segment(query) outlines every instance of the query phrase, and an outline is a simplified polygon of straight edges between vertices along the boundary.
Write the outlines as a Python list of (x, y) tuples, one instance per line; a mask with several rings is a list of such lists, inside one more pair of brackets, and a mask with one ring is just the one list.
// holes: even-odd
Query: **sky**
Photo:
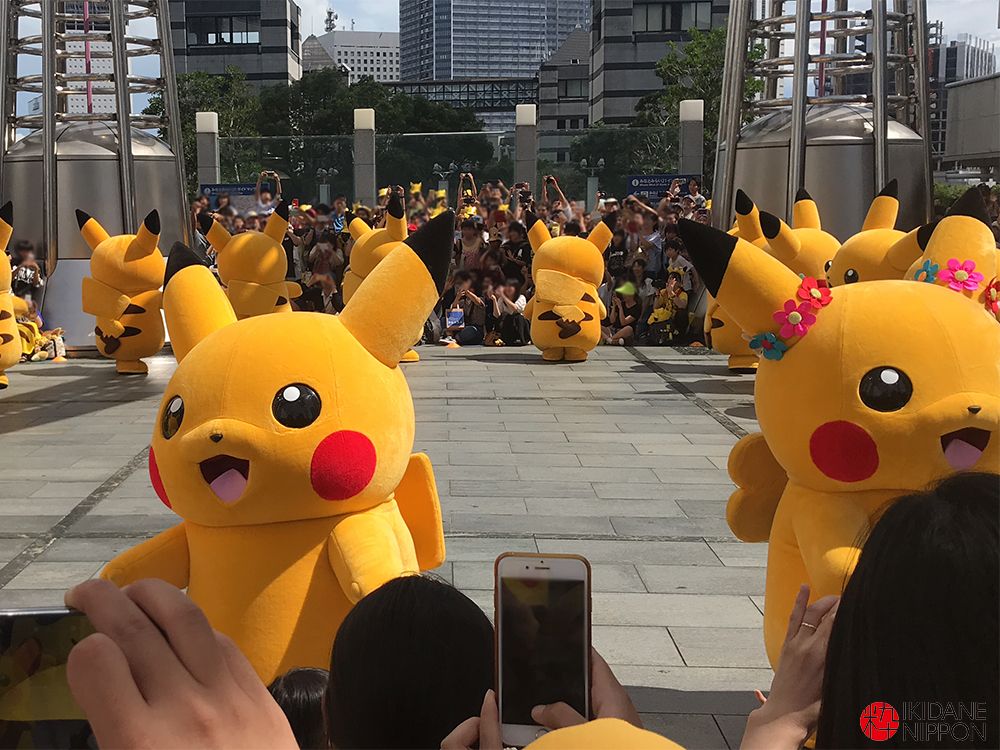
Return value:
[[(327, 9), (332, 5), (340, 17), (339, 24), (349, 28), (352, 17), (358, 31), (398, 31), (398, 0), (372, 0), (360, 3), (348, 3), (343, 0), (297, 0), (303, 12), (302, 28), (304, 35), (323, 33)], [(929, 20), (943, 20), (945, 36), (954, 37), (961, 33), (970, 33), (996, 43), (1000, 46), (1000, 31), (997, 27), (999, 0), (927, 0)]]

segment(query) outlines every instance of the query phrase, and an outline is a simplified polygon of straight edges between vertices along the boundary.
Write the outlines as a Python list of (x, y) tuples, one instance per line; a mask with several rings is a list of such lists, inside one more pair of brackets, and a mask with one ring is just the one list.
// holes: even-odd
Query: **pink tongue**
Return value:
[(944, 450), (945, 458), (954, 470), (965, 470), (974, 466), (981, 456), (983, 451), (961, 439), (952, 439)]
[(210, 488), (223, 502), (228, 503), (234, 502), (240, 498), (246, 488), (247, 480), (240, 472), (234, 469), (230, 469), (218, 477), (210, 484)]

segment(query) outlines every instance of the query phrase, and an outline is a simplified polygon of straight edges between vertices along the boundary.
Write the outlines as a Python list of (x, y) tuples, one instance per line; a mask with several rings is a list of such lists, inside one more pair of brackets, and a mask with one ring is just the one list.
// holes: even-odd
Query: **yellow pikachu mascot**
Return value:
[(584, 361), (601, 339), (601, 321), (606, 315), (606, 309), (598, 297), (597, 288), (603, 281), (605, 270), (603, 254), (610, 242), (617, 220), (617, 213), (608, 214), (591, 232), (587, 239), (567, 236), (552, 238), (543, 223), (531, 212), (526, 213), (529, 242), (533, 251), (532, 276), (536, 286), (535, 294), (525, 308), (524, 315), (531, 323), (531, 339), (546, 361)]
[(161, 286), (166, 263), (158, 247), (161, 226), (158, 212), (154, 210), (145, 218), (136, 235), (120, 235), (111, 237), (98, 222), (83, 211), (77, 210), (76, 214), (81, 234), (91, 249), (90, 275), (82, 280), (82, 310), (96, 317), (95, 335), (97, 348), (102, 355), (115, 360), (117, 373), (145, 375), (148, 369), (142, 358), (155, 355), (162, 349), (165, 337), (161, 313)]
[[(354, 243), (343, 281), (343, 295), (345, 303), (349, 302), (364, 280), (387, 255), (405, 241), (408, 235), (402, 200), (397, 194), (393, 193), (387, 202), (386, 224), (383, 228), (373, 229), (361, 218), (350, 218), (347, 224)], [(410, 348), (402, 357), (401, 362), (415, 362), (420, 360), (419, 354)], [(414, 340), (420, 336), (416, 333)]]
[(928, 226), (918, 239), (923, 253), (911, 265), (904, 278), (937, 285), (961, 295), (993, 319), (1000, 320), (1000, 250), (996, 246), (990, 226), (990, 219), (981, 194), (977, 188), (969, 188), (949, 210), (946, 217)]
[(238, 319), (275, 312), (291, 312), (290, 300), (302, 295), (298, 283), (286, 281), (288, 262), (282, 243), (288, 228), (289, 206), (282, 201), (268, 219), (263, 232), (249, 231), (233, 235), (206, 213), (198, 215), (199, 227), (217, 254), (219, 277), (226, 289), (226, 293)]
[(311, 313), (258, 316), (240, 321), (213, 276), (183, 244), (171, 251), (164, 291), (164, 308), (179, 365), (164, 394), (152, 440), (149, 463), (152, 483), (161, 500), (183, 518), (182, 523), (113, 559), (102, 574), (119, 585), (154, 576), (186, 588), (217, 629), (234, 639), (266, 684), (292, 667), (326, 667), (338, 626), (354, 603), (392, 578), (440, 566), (445, 554), (441, 512), (429, 458), (412, 453), (415, 426), (412, 399), (398, 362), (411, 342), (410, 335), (436, 304), (446, 279), (452, 247), (454, 214), (446, 214), (427, 224), (373, 271), (339, 316)]
[(22, 351), (15, 313), (15, 300), (12, 290), (12, 266), (5, 251), (13, 232), (13, 203), (9, 202), (0, 207), (0, 390), (8, 388), (9, 379), (5, 372), (20, 361)]
[(995, 435), (1000, 417), (1000, 338), (995, 323), (961, 295), (933, 284), (890, 279), (829, 289), (810, 277), (802, 278), (751, 243), (693, 222), (681, 221), (679, 231), (706, 286), (745, 331), (753, 332), (752, 345), (762, 353), (755, 389), (756, 412), (763, 433), (746, 436), (734, 447), (729, 460), (730, 475), (739, 488), (728, 502), (727, 517), (734, 534), (745, 541), (769, 541), (764, 623), (765, 642), (772, 665), (777, 663), (791, 607), (801, 583), (810, 583), (812, 599), (839, 593), (855, 562), (859, 544), (886, 502), (959, 469), (995, 469), (1000, 458), (1000, 436)]
[(832, 260), (840, 246), (840, 242), (831, 234), (822, 230), (818, 206), (805, 189), (799, 189), (793, 207), (793, 229), (777, 217), (767, 212), (760, 212), (760, 223), (766, 243), (765, 249), (795, 273), (818, 279), (824, 279), (828, 263)]
[(907, 233), (894, 229), (899, 207), (897, 181), (893, 178), (874, 199), (865, 218), (861, 231), (848, 239), (839, 249), (828, 265), (826, 276), (830, 286), (838, 286), (857, 282), (901, 278), (914, 260), (921, 254), (920, 242), (934, 227), (919, 228)]

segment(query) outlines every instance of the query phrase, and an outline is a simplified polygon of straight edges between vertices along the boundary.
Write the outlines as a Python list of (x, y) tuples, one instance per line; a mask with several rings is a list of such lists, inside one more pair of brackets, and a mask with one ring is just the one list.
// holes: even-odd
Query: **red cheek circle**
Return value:
[(150, 479), (154, 490), (160, 499), (167, 507), (173, 509), (169, 500), (161, 479), (154, 453), (152, 448), (150, 448), (148, 462)]
[(878, 449), (873, 439), (862, 427), (847, 421), (832, 421), (824, 424), (815, 430), (810, 439), (810, 453), (814, 464), (828, 477), (843, 482), (860, 482), (874, 475), (879, 465)]
[(344, 430), (332, 433), (320, 442), (313, 455), (311, 465), (311, 482), (314, 489), (324, 499), (333, 501), (350, 499), (360, 493), (369, 483), (374, 475), (377, 461), (375, 447), (367, 436), (357, 432)]

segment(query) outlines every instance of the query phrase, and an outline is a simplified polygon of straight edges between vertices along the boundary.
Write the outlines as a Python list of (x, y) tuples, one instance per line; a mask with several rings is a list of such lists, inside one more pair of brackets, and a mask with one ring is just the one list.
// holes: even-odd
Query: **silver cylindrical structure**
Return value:
[[(45, 117), (42, 122), (42, 131), (44, 152), (42, 164), (43, 194), (43, 212), (44, 240), (46, 256), (46, 272), (51, 275), (55, 272), (58, 259), (58, 233), (57, 229), (58, 201), (58, 176), (56, 166), (56, 145), (55, 134), (56, 122), (54, 117)], [(56, 28), (55, 20), (56, 8), (55, 2), (41, 2), (40, 6), (41, 14), (42, 50), (42, 112), (53, 114), (56, 110), (57, 63)]]
[(877, 185), (885, 185), (888, 181), (888, 142), (887, 138), (888, 126), (888, 87), (887, 52), (886, 48), (887, 36), (886, 20), (887, 6), (886, 0), (872, 0), (872, 25), (873, 33), (872, 56), (873, 60), (872, 91), (873, 116), (874, 120), (875, 180)]
[[(131, 119), (131, 92), (129, 86), (128, 62), (126, 45), (122, 43), (114, 43), (112, 48), (115, 86), (116, 111), (118, 130), (123, 225), (126, 233), (134, 233), (137, 229), (134, 195), (135, 177), (132, 150)], [(110, 25), (113, 38), (123, 41), (126, 37), (125, 9), (122, 2), (111, 0), (110, 5)]]
[[(928, 176), (932, 175), (932, 147), (930, 135), (930, 116), (929, 105), (930, 89), (928, 57), (928, 24), (926, 8), (926, 0), (910, 0), (912, 7), (912, 18), (914, 53), (915, 86), (917, 100), (921, 106), (916, 107), (916, 118), (918, 125), (918, 131), (924, 138), (924, 170)], [(932, 216), (934, 211), (933, 184), (929, 178), (925, 190), (925, 211), (928, 217)]]
[(810, 6), (811, 0), (796, 0), (795, 16), (792, 109), (792, 130), (789, 148), (789, 174), (786, 193), (785, 215), (790, 217), (798, 190), (804, 186), (805, 140), (805, 128), (807, 97), (807, 87), (809, 68), (809, 48), (811, 17)]

